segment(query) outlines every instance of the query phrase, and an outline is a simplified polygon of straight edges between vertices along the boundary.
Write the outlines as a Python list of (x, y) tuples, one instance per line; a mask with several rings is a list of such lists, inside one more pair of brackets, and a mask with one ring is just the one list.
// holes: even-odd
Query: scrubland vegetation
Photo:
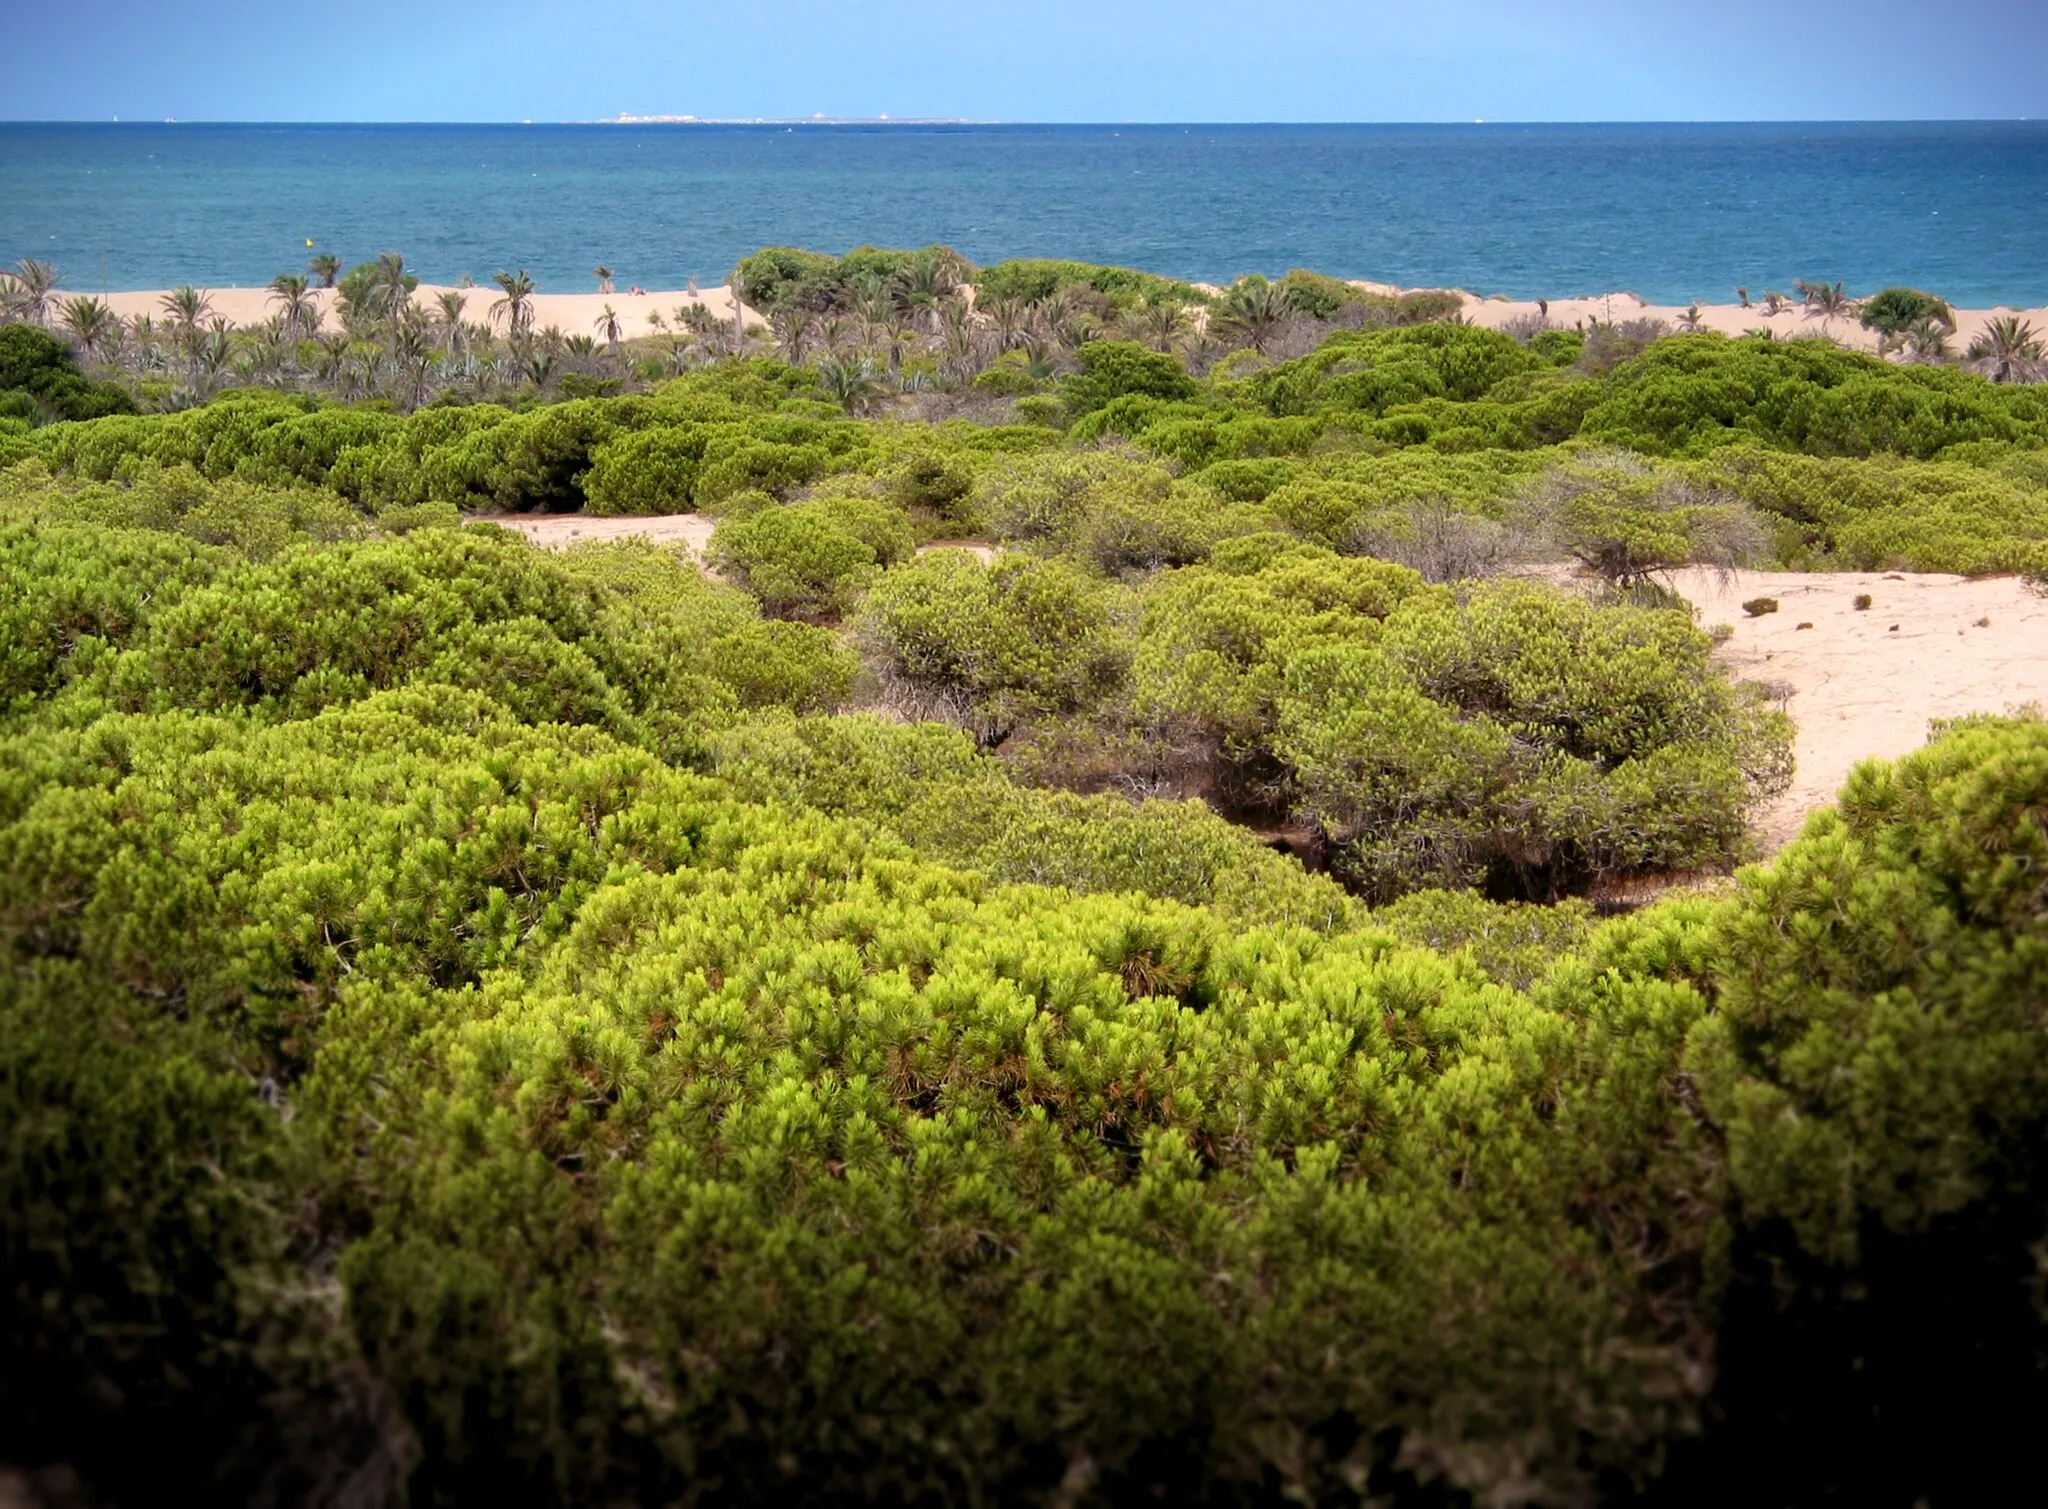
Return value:
[[(1212, 294), (1124, 270), (1034, 261), (978, 270), (937, 251), (750, 257), (735, 279), (775, 329), (626, 340), (581, 396), (552, 370), (486, 394), (455, 380), (331, 397), (253, 382), (179, 404), (30, 322), (0, 328), (0, 1087), (0, 1459), (74, 1462), (115, 1503), (194, 1483), (215, 1500), (314, 1503), (1456, 1504), (1966, 1502), (2007, 1479), (2045, 1406), (2039, 1254), (2048, 1238), (2048, 724), (2029, 714), (1966, 720), (1898, 766), (1872, 765), (1770, 866), (1616, 917), (1612, 885), (1748, 859), (1747, 814), (1789, 776), (1789, 723), (1766, 691), (1728, 681), (1659, 574), (1681, 564), (2048, 571), (2048, 403), (2041, 388), (1829, 346), (1625, 330), (1488, 332), (1301, 272)], [(466, 514), (576, 510), (716, 517), (707, 563), (644, 542), (547, 553)], [(369, 344), (403, 337), (402, 269), (355, 291)], [(1520, 569), (1568, 560), (1589, 586)]]

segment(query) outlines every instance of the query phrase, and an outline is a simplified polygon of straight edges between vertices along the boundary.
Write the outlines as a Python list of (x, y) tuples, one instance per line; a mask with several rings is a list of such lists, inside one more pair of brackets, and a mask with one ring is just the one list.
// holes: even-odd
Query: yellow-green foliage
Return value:
[(1706, 477), (1783, 522), (1780, 551), (1792, 565), (1859, 570), (1900, 569), (1965, 573), (2041, 570), (2048, 565), (2048, 478), (1953, 462), (1919, 462), (1891, 458), (1863, 461), (1818, 458), (1744, 449), (1729, 451), (1698, 469)]
[(883, 576), (867, 596), (854, 629), (858, 641), (895, 699), (919, 715), (944, 718), (972, 731), (984, 745), (1000, 744), (1023, 718), (1090, 707), (1116, 688), (1129, 650), (1117, 619), (1118, 595), (1065, 563), (1006, 553), (987, 564), (965, 550), (937, 550)]
[[(2048, 1408), (2038, 1258), (2048, 1240), (2048, 732), (2037, 718), (1967, 719), (1898, 766), (1868, 766), (1772, 867), (1628, 918), (1485, 900), (1739, 858), (1744, 811), (1786, 776), (1786, 720), (1721, 676), (1687, 615), (1463, 575), (1442, 523), (1624, 546), (1628, 571), (1720, 550), (1698, 509), (1755, 512), (1785, 563), (2038, 565), (2048, 415), (2038, 394), (1793, 344), (1681, 337), (1599, 372), (1563, 348), (1448, 325), (1345, 332), (1308, 357), (1197, 380), (1117, 349), (1042, 410), (1094, 405), (1074, 431), (835, 418), (804, 370), (728, 361), (636, 397), (392, 414), (247, 394), (179, 414), (7, 428), (0, 493), (0, 1456), (77, 1462), (113, 1503), (196, 1482), (220, 1502), (1370, 1504), (1630, 1502), (1668, 1486), (1695, 1502), (1998, 1502)], [(714, 509), (727, 584), (646, 543), (545, 553), (457, 508)], [(825, 308), (858, 278), (957, 273), (937, 256), (862, 250), (840, 259), (770, 256), (750, 270)], [(1054, 269), (1084, 312), (1179, 294), (1123, 275)], [(1012, 548), (911, 552), (977, 528)], [(982, 295), (1041, 277), (1016, 264), (982, 276)]]
[(1677, 612), (1592, 604), (1533, 584), (1506, 581), (1475, 590), (1461, 603), (1402, 567), (1296, 551), (1239, 573), (1199, 568), (1178, 574), (1150, 595), (1133, 672), (1140, 705), (1156, 720), (1187, 722), (1211, 740), (1242, 800), (1282, 808), (1310, 822), (1334, 844), (1333, 864), (1368, 895), (1390, 895), (1422, 885), (1479, 885), (1545, 898), (1603, 876), (1727, 863), (1742, 855), (1745, 812), (1789, 777), (1790, 726), (1709, 668), (1709, 640)]
[(984, 470), (973, 496), (974, 517), (997, 539), (1059, 551), (1106, 575), (1119, 576), (1199, 561), (1221, 540), (1270, 528), (1270, 519), (1259, 509), (1228, 504), (1206, 488), (1176, 480), (1164, 467), (1127, 454), (1100, 451), (1021, 458)]
[(722, 522), (710, 543), (710, 559), (760, 600), (766, 611), (777, 616), (812, 616), (842, 612), (879, 567), (898, 562), (913, 553), (913, 534), (901, 511), (878, 499), (840, 496), (766, 509)]
[(711, 769), (749, 800), (797, 803), (840, 815), (870, 818), (906, 839), (922, 856), (980, 871), (993, 880), (1055, 885), (1080, 893), (1132, 892), (1210, 907), (1226, 917), (1249, 923), (1290, 923), (1328, 932), (1352, 924), (1359, 915), (1354, 904), (1328, 879), (1311, 875), (1198, 802), (1131, 801), (1115, 796), (1086, 797), (1017, 787), (963, 734), (934, 724), (898, 724), (857, 716), (750, 721), (712, 739)]

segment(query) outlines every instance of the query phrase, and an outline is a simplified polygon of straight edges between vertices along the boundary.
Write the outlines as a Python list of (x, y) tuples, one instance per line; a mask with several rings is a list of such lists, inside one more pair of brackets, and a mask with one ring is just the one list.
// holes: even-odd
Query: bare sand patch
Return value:
[[(1698, 609), (1701, 626), (1730, 625), (1734, 631), (1716, 654), (1735, 675), (1780, 687), (1795, 725), (1797, 770), (1792, 788), (1759, 816), (1757, 827), (1764, 845), (1773, 851), (1796, 836), (1808, 813), (1830, 804), (1855, 763), (1871, 757), (1898, 758), (1925, 744), (1930, 720), (1977, 712), (2000, 713), (2029, 702), (2048, 703), (2048, 599), (2014, 577), (1970, 578), (1936, 574), (1716, 572), (1694, 568), (1674, 574), (1673, 586)], [(1778, 610), (1755, 618), (1745, 615), (1741, 603), (1764, 596), (1778, 600)], [(1854, 607), (1860, 593), (1872, 598), (1868, 610)]]
[(584, 514), (474, 515), (470, 521), (490, 523), (522, 533), (536, 546), (561, 550), (577, 544), (639, 538), (664, 543), (683, 543), (701, 557), (718, 522), (704, 514), (686, 513), (655, 516), (596, 516)]

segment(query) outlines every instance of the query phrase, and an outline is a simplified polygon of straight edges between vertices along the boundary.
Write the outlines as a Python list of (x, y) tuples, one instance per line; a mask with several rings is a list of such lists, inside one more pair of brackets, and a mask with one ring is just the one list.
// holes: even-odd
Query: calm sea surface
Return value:
[(1013, 256), (1066, 256), (1209, 280), (1305, 265), (1334, 274), (1538, 297), (1634, 290), (1657, 302), (1728, 300), (1735, 286), (1786, 287), (1795, 277), (1845, 279), (1854, 292), (1897, 281), (1930, 288), (1966, 305), (2048, 301), (2048, 123), (1516, 126), (651, 126), (0, 125), (0, 259), (53, 258), (74, 290), (253, 284), (304, 264), (307, 238), (352, 262), (394, 248), (431, 281), (525, 265), (546, 290), (588, 290), (596, 263), (646, 288), (719, 281), (739, 256), (768, 243), (824, 249), (947, 242), (981, 263)]

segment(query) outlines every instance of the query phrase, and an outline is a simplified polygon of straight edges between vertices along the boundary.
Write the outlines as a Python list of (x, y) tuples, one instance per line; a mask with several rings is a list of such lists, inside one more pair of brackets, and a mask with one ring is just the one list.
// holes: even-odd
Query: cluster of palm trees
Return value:
[[(725, 318), (696, 298), (667, 315), (650, 313), (641, 332), (607, 303), (588, 333), (537, 327), (534, 280), (525, 269), (494, 274), (495, 297), (474, 314), (470, 288), (448, 289), (424, 301), (402, 255), (394, 252), (346, 270), (331, 254), (310, 257), (305, 273), (282, 273), (268, 285), (269, 316), (251, 327), (231, 328), (206, 291), (185, 284), (161, 297), (158, 310), (123, 320), (100, 298), (60, 296), (61, 273), (33, 259), (0, 278), (4, 315), (62, 330), (87, 364), (158, 387), (157, 402), (179, 408), (233, 385), (316, 391), (349, 400), (380, 398), (410, 409), (443, 395), (476, 399), (611, 390), (633, 380), (762, 352), (814, 369), (823, 392), (852, 412), (871, 410), (900, 393), (968, 393), (976, 377), (1003, 358), (1027, 379), (1044, 380), (1072, 367), (1082, 344), (1100, 338), (1133, 340), (1183, 357), (1198, 372), (1234, 349), (1268, 354), (1309, 325), (1282, 284), (1247, 278), (1210, 307), (1163, 297), (1126, 309), (1083, 282), (1036, 299), (975, 301), (968, 265), (945, 256), (923, 256), (891, 276), (870, 275), (851, 286), (805, 290), (774, 305), (763, 327), (737, 302)], [(611, 270), (598, 268), (601, 290)]]
[(62, 275), (53, 265), (31, 259), (0, 275), (0, 318), (36, 324), (67, 334), (84, 364), (158, 389), (157, 402), (171, 408), (202, 401), (228, 386), (258, 386), (324, 392), (343, 399), (383, 398), (409, 409), (442, 394), (479, 399), (556, 394), (580, 374), (597, 393), (619, 384), (632, 373), (623, 322), (608, 304), (590, 333), (535, 327), (533, 278), (524, 270), (496, 274), (499, 295), (480, 319), (470, 319), (470, 290), (450, 288), (426, 303), (415, 297), (418, 282), (397, 252), (343, 273), (339, 259), (324, 255), (310, 259), (307, 273), (282, 273), (268, 285), (269, 317), (250, 327), (232, 328), (205, 291), (185, 284), (160, 297), (157, 310), (122, 319), (103, 298), (61, 296)]
[[(423, 299), (402, 255), (394, 252), (347, 270), (330, 254), (309, 258), (306, 273), (282, 273), (268, 285), (269, 317), (251, 327), (231, 328), (204, 291), (185, 284), (160, 297), (158, 310), (123, 319), (102, 298), (63, 295), (59, 269), (30, 258), (0, 276), (0, 317), (62, 331), (87, 365), (133, 379), (166, 407), (199, 402), (228, 386), (267, 386), (416, 407), (440, 396), (482, 400), (614, 391), (632, 381), (769, 351), (791, 366), (811, 366), (824, 393), (850, 412), (866, 412), (904, 394), (975, 395), (976, 378), (1001, 362), (1026, 380), (1047, 380), (1072, 367), (1083, 344), (1094, 339), (1128, 339), (1180, 357), (1197, 373), (1237, 350), (1272, 359), (1312, 346), (1332, 326), (1301, 309), (1286, 283), (1246, 277), (1208, 305), (1161, 295), (1124, 307), (1086, 283), (1073, 283), (1033, 299), (976, 298), (968, 265), (946, 255), (921, 255), (892, 274), (799, 286), (772, 302), (764, 327), (737, 301), (725, 317), (695, 297), (669, 315), (649, 313), (640, 331), (607, 302), (588, 332), (536, 326), (536, 285), (526, 269), (494, 274), (495, 296), (478, 312), (468, 285)], [(1885, 337), (1884, 351), (1927, 364), (1957, 361), (1997, 382), (2048, 381), (2048, 349), (2029, 323), (2004, 315), (1981, 330), (1958, 359), (1952, 325), (1932, 316)], [(1838, 283), (1800, 282), (1797, 299), (1822, 318), (1854, 315), (1859, 308)], [(1791, 303), (1783, 294), (1765, 294), (1766, 305)], [(601, 292), (612, 275), (599, 267)]]

